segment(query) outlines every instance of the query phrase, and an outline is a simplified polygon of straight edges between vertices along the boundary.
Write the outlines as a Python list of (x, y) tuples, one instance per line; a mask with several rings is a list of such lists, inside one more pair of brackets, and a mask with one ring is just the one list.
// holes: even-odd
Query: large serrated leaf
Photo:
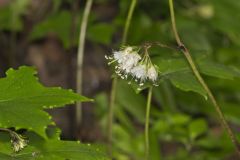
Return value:
[(74, 93), (70, 90), (65, 90), (57, 87), (47, 88), (40, 84), (35, 76), (36, 72), (34, 68), (24, 66), (19, 68), (18, 70), (10, 69), (6, 72), (7, 76), (8, 77), (0, 79), (0, 86), (1, 90), (0, 95), (0, 126), (5, 128), (10, 127), (15, 127), (16, 129), (23, 128), (33, 131), (46, 138), (45, 130), (48, 125), (53, 123), (50, 116), (42, 109), (44, 109), (62, 106), (74, 103), (74, 101), (87, 101), (91, 100), (87, 98)]

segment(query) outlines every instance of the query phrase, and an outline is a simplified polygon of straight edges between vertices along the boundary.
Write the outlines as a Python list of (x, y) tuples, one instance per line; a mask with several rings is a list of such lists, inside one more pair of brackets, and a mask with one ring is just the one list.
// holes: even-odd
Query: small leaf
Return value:
[(16, 129), (23, 128), (34, 131), (40, 135), (46, 138), (47, 137), (45, 131), (48, 125), (53, 124), (51, 118), (48, 114), (44, 109), (57, 107), (66, 105), (67, 104), (71, 104), (75, 101), (87, 101), (91, 100), (87, 98), (74, 93), (70, 90), (65, 90), (58, 87), (47, 88), (41, 85), (38, 81), (37, 77), (33, 76), (37, 73), (34, 68), (24, 66), (19, 68), (18, 70), (10, 69), (6, 72), (7, 76), (8, 77), (0, 79), (0, 86), (1, 90), (0, 95), (0, 127), (6, 128), (11, 127), (15, 127)]
[(189, 130), (190, 138), (193, 139), (197, 138), (197, 137), (206, 132), (208, 128), (207, 125), (206, 121), (202, 119), (198, 119), (193, 121), (189, 124)]

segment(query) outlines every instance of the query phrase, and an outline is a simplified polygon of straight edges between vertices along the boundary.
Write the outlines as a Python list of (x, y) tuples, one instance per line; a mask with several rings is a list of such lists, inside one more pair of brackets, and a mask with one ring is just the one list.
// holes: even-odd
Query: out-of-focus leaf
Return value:
[(113, 127), (113, 141), (116, 145), (117, 147), (122, 149), (123, 150), (127, 152), (131, 151), (132, 147), (131, 149), (131, 135), (127, 132), (128, 131), (119, 125), (117, 124), (116, 123)]
[[(169, 79), (172, 83), (173, 85), (182, 90), (187, 91), (193, 91), (198, 93), (202, 95), (206, 98), (206, 92), (193, 74), (186, 61), (182, 58), (173, 58), (169, 59), (159, 58), (155, 58), (153, 61), (158, 67), (160, 73), (160, 77)], [(240, 72), (236, 69), (231, 68), (225, 66), (218, 63), (213, 62), (206, 58), (204, 58), (200, 56), (200, 58), (196, 58), (196, 62), (200, 72), (203, 74), (215, 77), (226, 79), (233, 79), (234, 77), (238, 77), (240, 76)]]
[(0, 8), (0, 20), (1, 26), (0, 24), (0, 29), (12, 30), (16, 31), (20, 31), (22, 28), (23, 23), (21, 18), (24, 13), (26, 13), (27, 10), (26, 9), (30, 2), (30, 0), (14, 0), (16, 1), (12, 2), (8, 5), (2, 8)]
[(116, 90), (116, 99), (117, 103), (118, 103), (127, 111), (136, 118), (139, 122), (144, 122), (145, 116), (145, 109), (146, 101), (142, 95), (140, 94), (136, 94), (132, 88), (130, 88), (132, 87), (125, 82), (120, 80), (119, 80)]
[[(239, 30), (240, 26), (240, 23), (236, 22), (240, 17), (240, 13), (239, 15), (238, 12), (240, 7), (240, 3), (239, 1), (229, 0), (221, 0), (220, 4), (218, 0), (214, 0), (210, 2), (213, 4), (214, 12), (215, 13), (213, 18), (210, 22), (211, 26), (215, 29), (227, 35), (234, 43), (239, 45), (240, 44), (239, 41), (240, 34)], [(232, 23), (235, 22), (237, 23)], [(223, 11), (224, 9), (224, 13)]]
[(126, 115), (124, 111), (125, 111), (123, 107), (117, 106), (115, 106), (115, 111), (114, 109), (116, 119), (120, 122), (118, 123), (121, 123), (122, 126), (126, 127), (129, 133), (133, 134), (135, 133), (134, 126), (130, 118), (131, 117), (128, 117), (127, 113)]
[(224, 79), (232, 79), (236, 77), (240, 77), (240, 71), (237, 71), (237, 69), (230, 68), (218, 63), (212, 62), (208, 60), (204, 59), (202, 60), (198, 60), (197, 63), (199, 67), (201, 73), (211, 76)]
[[(70, 44), (69, 38), (70, 34), (71, 24), (71, 13), (67, 11), (63, 10), (63, 11), (48, 17), (48, 18), (39, 24), (35, 26), (32, 32), (31, 31), (30, 39), (33, 40), (45, 37), (46, 36), (49, 34), (54, 34), (58, 36), (62, 41), (65, 47), (68, 48)], [(73, 40), (76, 44), (77, 40), (78, 39), (74, 39), (76, 40)], [(78, 36), (75, 37), (78, 38)]]
[(193, 139), (197, 138), (197, 137), (206, 132), (208, 128), (207, 125), (206, 121), (202, 119), (198, 119), (193, 121), (189, 124), (189, 130), (190, 138)]
[(88, 32), (87, 34), (87, 38), (95, 42), (96, 42), (108, 45), (111, 42), (113, 34), (115, 30), (113, 25), (105, 23), (101, 23), (97, 24), (94, 24), (89, 26)]
[(153, 160), (160, 160), (161, 158), (161, 153), (159, 151), (160, 147), (161, 149), (159, 141), (158, 136), (155, 132), (151, 131), (150, 132), (149, 138), (150, 140), (150, 159)]

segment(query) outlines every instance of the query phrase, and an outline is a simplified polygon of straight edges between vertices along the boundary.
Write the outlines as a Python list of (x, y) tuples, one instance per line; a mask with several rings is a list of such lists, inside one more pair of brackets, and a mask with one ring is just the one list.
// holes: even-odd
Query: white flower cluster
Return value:
[(11, 135), (11, 141), (12, 147), (14, 152), (18, 152), (20, 151), (27, 146), (27, 141), (21, 136), (16, 133), (12, 132)]
[[(143, 57), (142, 58), (139, 54), (138, 55), (139, 49), (136, 47), (127, 46), (118, 51), (113, 51), (113, 55), (109, 56), (105, 56), (106, 59), (109, 60), (109, 65), (112, 64), (116, 64), (115, 66), (115, 70), (116, 74), (120, 76), (123, 79), (128, 79), (129, 74), (136, 82), (138, 82), (140, 86), (143, 86), (146, 81), (151, 81), (155, 86), (158, 77), (158, 73), (155, 66), (152, 63), (148, 54), (145, 53)], [(132, 81), (128, 82), (131, 83), (131, 82)]]

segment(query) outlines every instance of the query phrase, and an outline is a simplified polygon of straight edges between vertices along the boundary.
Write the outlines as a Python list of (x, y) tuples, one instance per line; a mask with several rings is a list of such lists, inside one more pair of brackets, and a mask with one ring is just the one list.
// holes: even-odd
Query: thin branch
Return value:
[(227, 122), (223, 113), (214, 96), (206, 83), (199, 72), (191, 56), (189, 51), (182, 42), (179, 36), (176, 25), (175, 18), (174, 9), (173, 0), (169, 0), (170, 13), (171, 15), (172, 27), (174, 34), (176, 40), (178, 45), (183, 53), (189, 64), (195, 76), (207, 93), (215, 109), (218, 114), (220, 121), (220, 122), (224, 129), (225, 128), (232, 142), (235, 146), (239, 157), (240, 157), (240, 153), (239, 144), (232, 130)]
[[(84, 49), (85, 43), (85, 39), (86, 31), (87, 27), (88, 19), (90, 12), (93, 0), (87, 0), (83, 15), (83, 19), (82, 20), (80, 33), (79, 38), (78, 56), (77, 57), (77, 79), (76, 81), (77, 93), (82, 94), (82, 81), (83, 63)], [(81, 123), (82, 119), (82, 110), (81, 103), (77, 103), (76, 108), (76, 123), (78, 127)]]

